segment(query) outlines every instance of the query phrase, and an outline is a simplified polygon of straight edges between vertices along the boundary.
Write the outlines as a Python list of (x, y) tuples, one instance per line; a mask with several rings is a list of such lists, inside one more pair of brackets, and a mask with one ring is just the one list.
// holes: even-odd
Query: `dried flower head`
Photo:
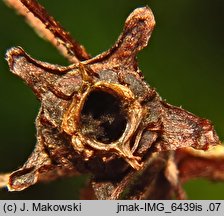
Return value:
[[(136, 54), (147, 45), (155, 24), (153, 13), (148, 7), (139, 8), (133, 11), (127, 19), (122, 33), (113, 47), (104, 53), (92, 58), (87, 54), (84, 48), (71, 38), (54, 19), (47, 14), (43, 7), (35, 1), (20, 0), (13, 6), (23, 14), (18, 5), (28, 9), (31, 13), (29, 20), (32, 26), (34, 18), (39, 20), (46, 29), (37, 29), (49, 39), (49, 34), (53, 35), (53, 39), (57, 41), (61, 51), (73, 64), (66, 67), (38, 61), (29, 56), (21, 47), (12, 48), (7, 52), (6, 57), (11, 71), (25, 81), (31, 88), (41, 102), (41, 107), (36, 120), (37, 136), (36, 146), (32, 154), (22, 168), (13, 172), (9, 177), (8, 186), (9, 190), (22, 190), (40, 181), (48, 181), (63, 176), (68, 176), (86, 172), (92, 173), (92, 186), (98, 199), (116, 199), (120, 198), (133, 199), (143, 199), (150, 198), (155, 199), (176, 197), (177, 198), (184, 198), (184, 193), (181, 187), (180, 176), (186, 179), (193, 174), (187, 171), (194, 169), (182, 160), (193, 156), (194, 149), (201, 150), (207, 150), (212, 146), (220, 144), (219, 139), (210, 121), (196, 116), (178, 107), (173, 106), (163, 101), (155, 90), (146, 83), (136, 61)], [(7, 0), (9, 5), (12, 0)]]

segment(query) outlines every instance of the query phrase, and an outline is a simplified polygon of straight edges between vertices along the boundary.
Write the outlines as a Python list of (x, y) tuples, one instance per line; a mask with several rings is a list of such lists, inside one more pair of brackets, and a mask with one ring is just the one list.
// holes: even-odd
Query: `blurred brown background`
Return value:
[[(157, 24), (148, 47), (141, 52), (138, 57), (139, 65), (150, 85), (156, 88), (160, 95), (170, 103), (184, 108), (202, 117), (210, 119), (214, 124), (220, 138), (224, 141), (224, 0), (172, 0), (168, 1), (160, 0), (110, 0), (106, 1), (100, 0), (88, 0), (46, 1), (40, 1), (55, 18), (79, 41), (84, 45), (89, 52), (93, 56), (111, 47), (122, 30), (124, 21), (131, 11), (140, 6), (149, 5), (153, 10)], [(21, 17), (17, 16), (14, 11), (6, 7), (1, 0), (0, 5), (0, 137), (0, 172), (7, 172), (15, 169), (24, 163), (35, 146), (35, 130), (34, 121), (38, 111), (39, 103), (29, 88), (19, 79), (10, 73), (4, 57), (6, 50), (13, 46), (21, 46), (33, 57), (40, 60), (65, 65), (69, 63), (58, 54), (57, 50), (37, 36)], [(48, 184), (42, 184), (36, 185), (22, 192), (16, 192), (10, 193), (5, 190), (0, 190), (0, 199), (78, 199), (78, 194), (80, 187), (84, 186), (83, 176), (76, 178), (69, 178), (52, 182)], [(224, 183), (212, 183), (204, 180), (189, 181), (185, 186), (190, 199), (224, 199)]]

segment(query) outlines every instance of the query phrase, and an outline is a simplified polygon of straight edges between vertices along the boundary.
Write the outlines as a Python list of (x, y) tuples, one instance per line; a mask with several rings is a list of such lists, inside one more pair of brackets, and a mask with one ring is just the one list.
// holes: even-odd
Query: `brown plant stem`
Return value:
[(44, 7), (40, 5), (37, 1), (33, 0), (32, 1), (26, 0), (20, 0), (22, 1), (14, 0), (3, 0), (7, 5), (12, 8), (18, 13), (24, 17), (28, 23), (37, 33), (40, 36), (51, 43), (55, 47), (57, 48), (60, 53), (72, 63), (77, 63), (80, 61), (89, 59), (90, 55), (86, 52), (85, 48), (81, 45), (74, 39), (70, 35), (69, 33), (65, 31), (61, 25), (51, 16), (47, 12)]
[(10, 173), (6, 173), (4, 174), (0, 174), (0, 188), (6, 187), (8, 183), (9, 179)]

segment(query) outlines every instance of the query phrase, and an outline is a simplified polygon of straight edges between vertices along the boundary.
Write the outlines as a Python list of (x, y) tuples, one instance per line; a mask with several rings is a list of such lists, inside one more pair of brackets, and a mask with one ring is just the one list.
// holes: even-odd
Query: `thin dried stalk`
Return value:
[(53, 46), (57, 48), (61, 54), (71, 62), (73, 63), (77, 63), (80, 61), (85, 60), (90, 58), (90, 55), (86, 51), (84, 47), (71, 37), (69, 33), (65, 31), (62, 27), (53, 17), (49, 16), (46, 10), (37, 1), (33, 0), (32, 1), (26, 0), (20, 0), (22, 1), (14, 0), (4, 0), (5, 3), (10, 7), (16, 10), (16, 12), (23, 16), (31, 27), (37, 32), (39, 36), (50, 42)]
[(7, 174), (0, 174), (0, 188), (6, 187), (9, 181), (9, 179), (10, 173), (5, 173)]

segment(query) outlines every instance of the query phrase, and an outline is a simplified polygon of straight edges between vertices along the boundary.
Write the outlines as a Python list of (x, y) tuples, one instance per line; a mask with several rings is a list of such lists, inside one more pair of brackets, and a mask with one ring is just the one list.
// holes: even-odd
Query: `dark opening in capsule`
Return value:
[(119, 139), (122, 135), (126, 127), (127, 121), (127, 114), (121, 99), (118, 95), (109, 93), (101, 90), (94, 90), (87, 97), (81, 112), (80, 121), (80, 127), (82, 134), (88, 137), (96, 140), (103, 143), (108, 144)]

